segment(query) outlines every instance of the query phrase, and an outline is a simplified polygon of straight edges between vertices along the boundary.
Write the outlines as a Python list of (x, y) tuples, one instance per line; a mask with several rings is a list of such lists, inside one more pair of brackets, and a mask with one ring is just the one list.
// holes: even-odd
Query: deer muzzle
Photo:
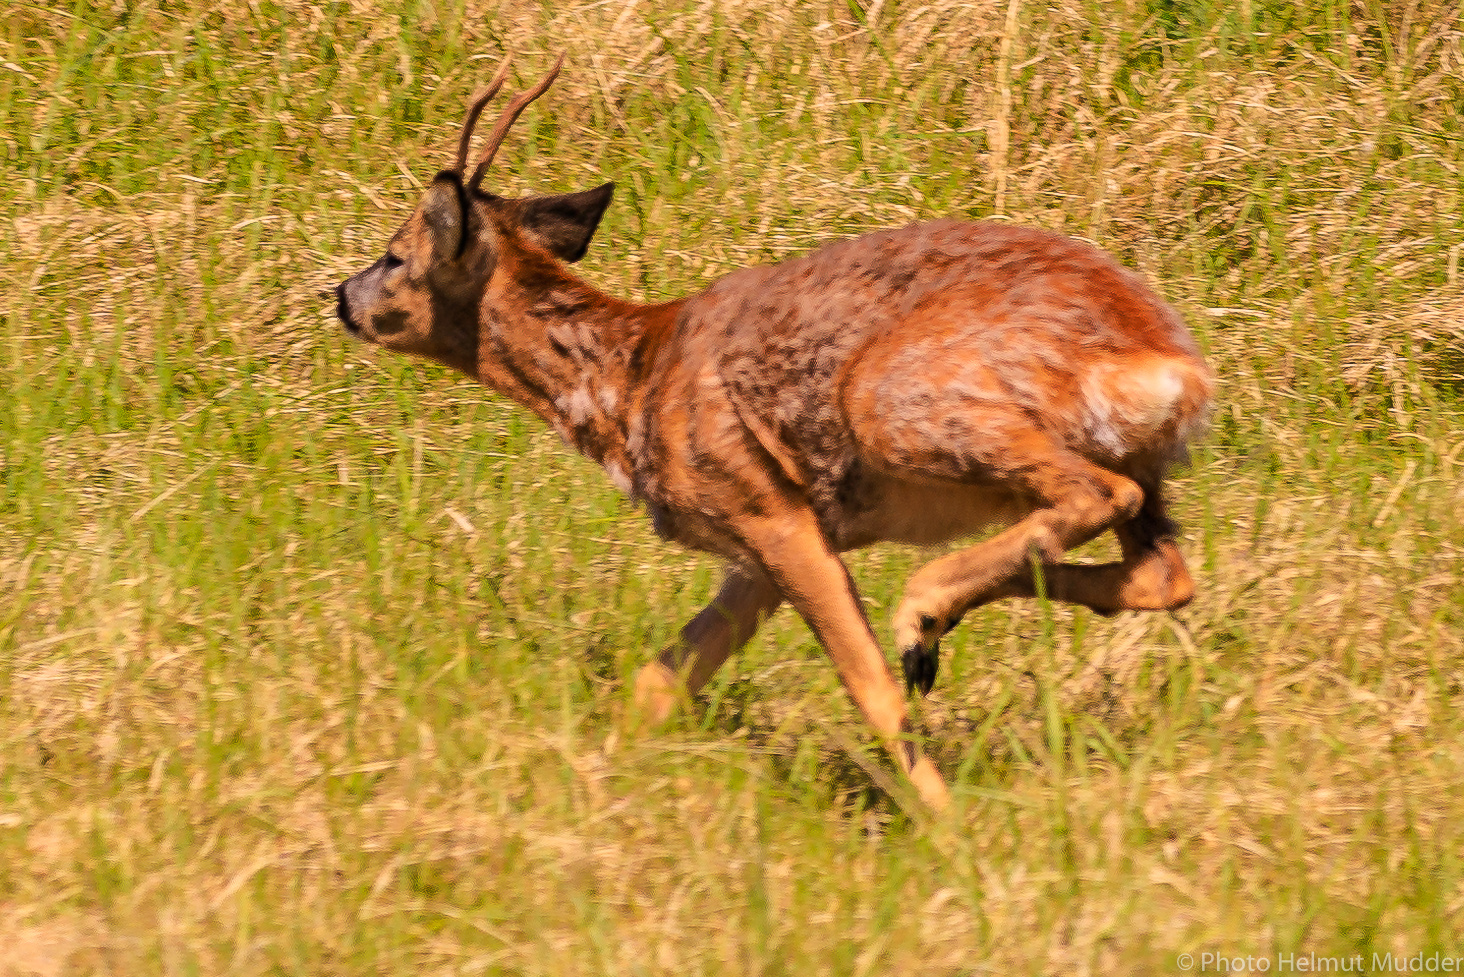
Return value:
[(354, 336), (359, 336), (362, 328), (352, 320), (350, 313), (345, 282), (342, 282), (336, 289), (337, 302), (336, 307), (336, 313), (345, 329)]

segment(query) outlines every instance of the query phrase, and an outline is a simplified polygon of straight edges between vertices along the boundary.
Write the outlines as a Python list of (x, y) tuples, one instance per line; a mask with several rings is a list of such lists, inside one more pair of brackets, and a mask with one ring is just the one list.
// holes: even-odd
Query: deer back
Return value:
[[(861, 482), (879, 472), (908, 479), (1000, 484), (1001, 467), (951, 448), (1013, 426), (1036, 424), (1078, 454), (1122, 468), (1126, 459), (1164, 462), (1179, 454), (1206, 412), (1211, 381), (1195, 343), (1179, 316), (1138, 277), (1095, 248), (1061, 235), (1003, 224), (939, 220), (839, 242), (781, 264), (732, 272), (686, 302), (658, 369), (646, 377), (648, 396), (631, 454), (637, 469), (653, 473), (752, 451), (807, 494), (831, 534), (863, 495)], [(658, 495), (657, 475), (644, 480), (649, 496)], [(875, 429), (899, 431), (900, 437), (871, 434)], [(675, 417), (668, 438), (664, 417)]]

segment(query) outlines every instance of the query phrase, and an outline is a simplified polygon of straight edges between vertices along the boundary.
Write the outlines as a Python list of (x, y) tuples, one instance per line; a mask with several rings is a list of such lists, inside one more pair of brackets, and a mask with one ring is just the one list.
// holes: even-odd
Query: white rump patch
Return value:
[(1190, 433), (1191, 422), (1204, 419), (1180, 416), (1183, 402), (1189, 392), (1186, 382), (1195, 379), (1193, 370), (1182, 361), (1158, 358), (1133, 364), (1117, 363), (1102, 364), (1088, 371), (1081, 384), (1086, 409), (1087, 433), (1099, 447), (1115, 458), (1123, 457), (1138, 447), (1160, 447), (1165, 444), (1180, 450)]

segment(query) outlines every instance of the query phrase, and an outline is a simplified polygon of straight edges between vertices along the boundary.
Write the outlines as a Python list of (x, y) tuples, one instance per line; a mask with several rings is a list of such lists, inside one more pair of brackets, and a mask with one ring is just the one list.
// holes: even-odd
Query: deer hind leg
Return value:
[[(1034, 559), (1042, 565), (1048, 594), (1057, 598), (1060, 591), (1111, 605), (1114, 601), (1099, 600), (1123, 589), (1123, 581), (1137, 572), (1145, 583), (1159, 573), (1137, 545), (1132, 560), (1106, 567), (1083, 567), (1059, 562), (1065, 551), (1093, 539), (1111, 527), (1129, 525), (1140, 513), (1147, 495), (1136, 482), (1058, 449), (1038, 467), (1025, 468), (1019, 485), (1041, 506), (992, 539), (933, 561), (917, 572), (907, 585), (906, 594), (895, 615), (894, 626), (908, 688), (918, 688), (926, 694), (933, 686), (938, 664), (938, 641), (970, 608), (1001, 597), (1031, 595), (1035, 589), (1030, 567)], [(1155, 550), (1166, 569), (1178, 555), (1172, 546)], [(1138, 590), (1133, 582), (1124, 593), (1133, 598)]]
[(683, 695), (693, 695), (705, 685), (720, 666), (752, 637), (761, 623), (779, 607), (783, 599), (772, 582), (758, 570), (729, 564), (723, 584), (714, 599), (681, 630), (679, 639), (662, 650), (655, 660), (642, 667), (636, 675), (635, 700), (643, 715), (655, 723), (665, 722)]
[[(1173, 539), (1174, 527), (1163, 514), (1163, 508), (1157, 492), (1149, 492), (1139, 517), (1114, 527), (1122, 552), (1121, 562), (1093, 565), (1067, 564), (1042, 564), (1043, 591), (1051, 599), (1082, 605), (1107, 616), (1125, 610), (1145, 611), (1172, 610), (1185, 606), (1193, 599), (1196, 586)], [(998, 592), (976, 598), (966, 610), (1001, 596), (1035, 597), (1038, 590), (1030, 562)]]

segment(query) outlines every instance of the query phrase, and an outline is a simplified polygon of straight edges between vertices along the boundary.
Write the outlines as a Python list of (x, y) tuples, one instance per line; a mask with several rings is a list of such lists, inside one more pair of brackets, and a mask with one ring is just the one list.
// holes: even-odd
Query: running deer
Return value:
[[(935, 220), (835, 243), (783, 263), (732, 272), (695, 295), (650, 306), (610, 297), (572, 274), (610, 202), (614, 184), (572, 194), (507, 198), (482, 189), (483, 179), (512, 123), (555, 81), (563, 56), (541, 81), (505, 106), (471, 172), (466, 168), (475, 122), (507, 77), (507, 65), (472, 102), (462, 128), (455, 166), (438, 174), (381, 259), (337, 287), (337, 313), (347, 331), (367, 342), (453, 367), (535, 412), (647, 510), (660, 537), (723, 556), (729, 569), (717, 595), (636, 678), (635, 699), (654, 720), (665, 719), (683, 695), (694, 694), (785, 600), (801, 615), (825, 649), (848, 693), (928, 805), (945, 806), (947, 786), (912, 737), (905, 701), (838, 553), (882, 541), (937, 545), (989, 527), (1006, 527), (984, 541), (936, 559), (913, 575), (892, 622), (907, 688), (929, 693), (936, 677), (939, 641), (969, 610), (999, 598), (1045, 595), (1105, 613), (1181, 608), (1194, 593), (1161, 492), (1166, 469), (1206, 423), (1214, 379), (1182, 319), (1136, 275), (1093, 246), (1053, 233), (1001, 223)], [(1112, 529), (1122, 560), (1099, 565), (1063, 562), (1064, 552)]]

